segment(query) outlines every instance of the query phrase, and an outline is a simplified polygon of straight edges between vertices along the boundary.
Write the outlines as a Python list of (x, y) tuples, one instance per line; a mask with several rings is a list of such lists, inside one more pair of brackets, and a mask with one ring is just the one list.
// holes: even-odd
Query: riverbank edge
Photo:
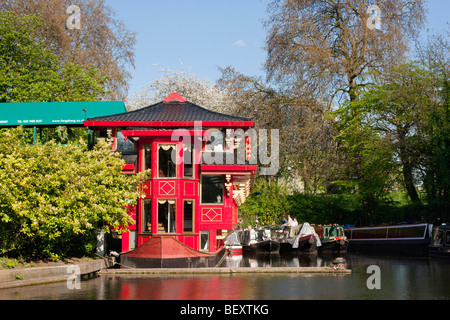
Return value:
[(0, 289), (19, 287), (50, 283), (56, 282), (67, 281), (68, 277), (74, 275), (74, 271), (68, 268), (75, 265), (79, 267), (81, 276), (81, 278), (97, 274), (102, 270), (104, 270), (113, 266), (112, 260), (106, 259), (98, 259), (86, 262), (71, 264), (66, 264), (44, 267), (37, 267), (10, 269), (0, 270)]
[(262, 267), (250, 268), (246, 267), (234, 268), (227, 268), (222, 267), (218, 268), (137, 268), (115, 269), (105, 269), (100, 271), (98, 274), (112, 276), (119, 275), (156, 275), (163, 274), (167, 275), (174, 274), (235, 274), (242, 273), (240, 274), (269, 273), (290, 273), (313, 274), (350, 274), (353, 272), (349, 269), (344, 269), (329, 267)]
[[(352, 270), (327, 267), (266, 267), (248, 268), (244, 267), (238, 268), (146, 268), (139, 269), (139, 268), (116, 269), (112, 268), (113, 262), (107, 259), (99, 259), (91, 262), (80, 263), (76, 264), (80, 269), (81, 277), (96, 275), (118, 276), (123, 275), (172, 275), (176, 274), (180, 275), (195, 274), (235, 274), (274, 273), (319, 274), (351, 274)], [(18, 287), (66, 281), (74, 272), (67, 268), (75, 264), (65, 264), (60, 266), (23, 268), (17, 269), (0, 270), (0, 289), (4, 289)]]

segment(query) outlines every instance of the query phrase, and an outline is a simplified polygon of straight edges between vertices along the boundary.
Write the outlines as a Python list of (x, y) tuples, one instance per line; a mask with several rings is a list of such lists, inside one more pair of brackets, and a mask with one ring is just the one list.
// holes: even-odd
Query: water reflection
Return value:
[[(60, 299), (119, 300), (284, 300), (307, 299), (406, 299), (450, 299), (450, 273), (450, 261), (425, 258), (366, 256), (350, 254), (345, 255), (352, 275), (324, 274), (326, 275), (289, 273), (259, 274), (255, 273), (243, 274), (230, 273), (224, 274), (194, 275), (108, 275), (81, 282), (81, 290), (69, 290), (64, 282), (36, 286), (0, 290), (0, 299)], [(334, 256), (296, 254), (284, 255), (259, 254), (252, 256), (228, 257), (223, 262), (222, 267), (267, 267), (276, 266), (289, 267), (326, 266), (331, 264)], [(368, 290), (366, 283), (369, 276), (366, 271), (369, 265), (378, 265), (381, 271), (381, 290)]]
[(235, 268), (242, 267), (320, 267), (330, 265), (333, 258), (331, 255), (325, 259), (317, 254), (307, 254), (285, 253), (281, 254), (259, 253), (250, 255), (248, 254), (241, 256), (227, 256), (224, 261), (220, 266), (221, 267)]

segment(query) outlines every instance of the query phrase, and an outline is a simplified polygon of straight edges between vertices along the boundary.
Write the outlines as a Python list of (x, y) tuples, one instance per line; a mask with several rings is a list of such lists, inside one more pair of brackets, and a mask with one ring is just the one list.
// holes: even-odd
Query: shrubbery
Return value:
[(124, 163), (119, 154), (111, 153), (105, 144), (100, 143), (92, 150), (88, 150), (84, 142), (61, 145), (51, 141), (44, 144), (28, 145), (22, 142), (23, 128), (17, 128), (0, 132), (0, 255), (4, 254), (55, 259), (80, 253), (90, 252), (95, 248), (97, 231), (101, 227), (108, 231), (109, 227), (126, 228), (132, 220), (127, 213), (126, 206), (135, 203), (138, 196), (138, 177), (121, 174), (121, 170)]
[(408, 200), (406, 196), (399, 200), (399, 196), (405, 192), (388, 193), (372, 202), (370, 208), (363, 206), (363, 195), (356, 193), (328, 194), (307, 194), (301, 193), (289, 194), (287, 190), (276, 182), (269, 182), (261, 178), (256, 180), (253, 193), (239, 209), (240, 216), (244, 221), (242, 226), (254, 225), (256, 218), (260, 224), (268, 226), (273, 223), (280, 225), (283, 215), (290, 214), (292, 218), (296, 217), (299, 223), (306, 222), (313, 224), (326, 224), (333, 223), (357, 225), (366, 225), (386, 223), (396, 223), (425, 220), (432, 223), (437, 218), (443, 218), (432, 205), (426, 204), (418, 208)]

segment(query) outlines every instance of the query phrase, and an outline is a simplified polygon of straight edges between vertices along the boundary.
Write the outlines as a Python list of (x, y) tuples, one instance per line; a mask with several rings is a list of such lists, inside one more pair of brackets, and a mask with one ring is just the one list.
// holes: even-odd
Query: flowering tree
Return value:
[(21, 143), (22, 127), (3, 132), (0, 137), (0, 254), (11, 253), (22, 255), (56, 259), (60, 257), (91, 251), (95, 247), (97, 230), (102, 227), (108, 232), (110, 227), (126, 229), (132, 221), (128, 215), (126, 206), (134, 204), (138, 196), (138, 177), (121, 174), (121, 169), (124, 163), (119, 154), (111, 153), (105, 143), (100, 143), (92, 150), (88, 150), (84, 142), (61, 145), (51, 141), (45, 144), (27, 145)]
[(161, 68), (162, 76), (158, 79), (152, 81), (148, 86), (144, 86), (141, 91), (135, 94), (127, 103), (128, 110), (133, 110), (148, 106), (163, 100), (170, 94), (175, 91), (189, 101), (213, 111), (225, 113), (230, 113), (230, 103), (227, 99), (227, 93), (205, 79), (202, 80), (183, 66), (181, 70), (177, 70)]

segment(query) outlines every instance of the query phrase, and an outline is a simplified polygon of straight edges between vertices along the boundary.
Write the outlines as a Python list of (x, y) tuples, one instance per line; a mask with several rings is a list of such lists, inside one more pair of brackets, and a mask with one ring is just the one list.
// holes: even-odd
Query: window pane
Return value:
[(224, 195), (224, 176), (220, 175), (217, 176), (213, 175), (206, 175), (202, 177), (202, 203), (215, 203), (222, 204)]
[[(176, 166), (174, 162), (172, 160), (172, 152), (175, 153), (176, 147), (176, 145), (159, 145), (158, 148), (158, 167), (159, 171), (158, 173), (158, 177), (176, 177)], [(175, 159), (175, 154), (173, 158)]]
[(143, 223), (144, 223), (143, 227), (143, 231), (146, 232), (151, 232), (151, 199), (144, 199), (143, 202)]
[(129, 249), (132, 250), (136, 248), (137, 240), (137, 232), (133, 230), (134, 231), (128, 231), (130, 232), (129, 235)]
[(144, 145), (144, 170), (146, 170), (151, 169), (152, 165), (151, 150), (151, 145)]
[(121, 131), (118, 131), (117, 134), (117, 146), (116, 150), (119, 151), (134, 151), (134, 142), (128, 139), (126, 141), (125, 138)]
[(176, 205), (175, 200), (158, 200), (158, 233), (176, 233)]
[(193, 201), (184, 201), (183, 214), (183, 232), (193, 232), (193, 208), (194, 204)]
[(183, 173), (184, 177), (193, 177), (193, 154), (192, 149), (193, 151), (192, 145), (188, 145), (190, 146), (184, 146), (183, 151)]
[(209, 231), (200, 231), (200, 249), (203, 250), (208, 250), (209, 248)]

